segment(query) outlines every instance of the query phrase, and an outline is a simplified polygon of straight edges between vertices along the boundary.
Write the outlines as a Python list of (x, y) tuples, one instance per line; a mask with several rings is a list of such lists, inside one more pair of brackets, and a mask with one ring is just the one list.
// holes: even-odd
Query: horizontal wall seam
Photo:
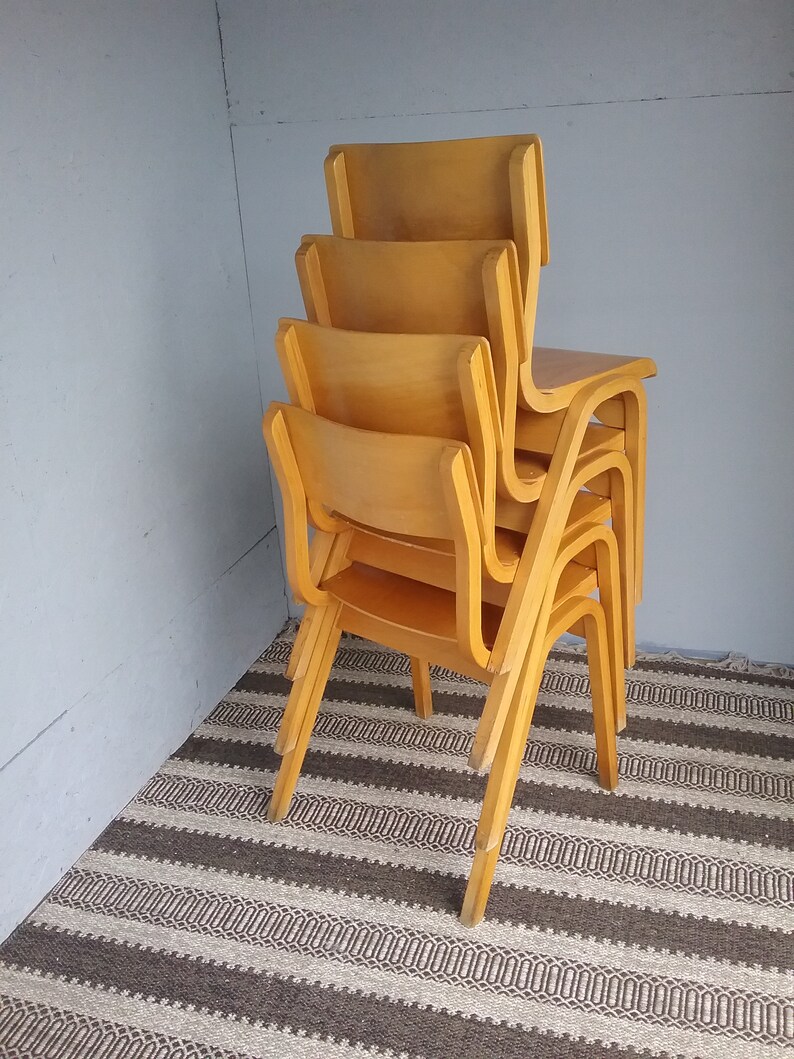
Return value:
[[(315, 118), (285, 119), (254, 121), (231, 121), (232, 128), (239, 128), (278, 125), (309, 124), (338, 121), (359, 121), (470, 114), (504, 113), (514, 111), (544, 110), (557, 108), (602, 106), (616, 104), (646, 103), (729, 98), (751, 96), (773, 96), (794, 94), (794, 89), (752, 91), (686, 95), (625, 98), (602, 100), (552, 103), (532, 105), (528, 104), (518, 104), (510, 106), (469, 110), (409, 111), (398, 113), (383, 113), (368, 115), (347, 115), (343, 117), (326, 116)], [(230, 103), (230, 117), (233, 108)]]

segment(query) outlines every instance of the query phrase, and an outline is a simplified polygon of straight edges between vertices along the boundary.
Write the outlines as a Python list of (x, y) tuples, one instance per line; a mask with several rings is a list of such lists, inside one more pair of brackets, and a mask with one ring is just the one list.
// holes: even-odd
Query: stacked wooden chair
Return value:
[(532, 349), (539, 270), (548, 257), (541, 143), (532, 136), (426, 144), (354, 145), (332, 148), (325, 168), (335, 236), (304, 237), (296, 259), (308, 320), (282, 320), (275, 340), (292, 405), (272, 404), (263, 429), (284, 500), (287, 571), (293, 593), (306, 608), (287, 671), (293, 683), (276, 744), (282, 760), (268, 814), (275, 821), (287, 813), (342, 631), (365, 637), (410, 655), (417, 714), (431, 716), (430, 664), (451, 668), (490, 685), (469, 760), (473, 768), (490, 770), (461, 918), (473, 926), (483, 915), (509, 812), (548, 649), (564, 631), (584, 636), (588, 647), (599, 780), (609, 790), (617, 784), (616, 732), (625, 726), (624, 664), (634, 662), (634, 606), (641, 594), (646, 402), (641, 379), (654, 373), (652, 361)]

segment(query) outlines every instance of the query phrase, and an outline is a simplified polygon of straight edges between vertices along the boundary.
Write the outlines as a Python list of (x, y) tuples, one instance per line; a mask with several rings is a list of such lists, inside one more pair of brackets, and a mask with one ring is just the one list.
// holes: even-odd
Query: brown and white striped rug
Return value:
[(407, 659), (348, 639), (338, 659), (291, 812), (283, 824), (267, 823), (265, 811), (277, 761), (271, 748), (288, 687), (282, 674), (290, 640), (280, 637), (0, 951), (0, 1055), (5, 1059), (241, 1059), (245, 1057), (477, 1057), (703, 1056), (730, 1059), (776, 1055), (794, 1041), (792, 915), (793, 674), (645, 656), (628, 679), (629, 728), (620, 740), (621, 789), (609, 795), (597, 787), (585, 663), (575, 649), (556, 650), (550, 662), (486, 919), (472, 931), (456, 921), (470, 862), (483, 781), (466, 768), (467, 750), (484, 695), (481, 686), (444, 672), (434, 676), (436, 714), (426, 723), (412, 714)]

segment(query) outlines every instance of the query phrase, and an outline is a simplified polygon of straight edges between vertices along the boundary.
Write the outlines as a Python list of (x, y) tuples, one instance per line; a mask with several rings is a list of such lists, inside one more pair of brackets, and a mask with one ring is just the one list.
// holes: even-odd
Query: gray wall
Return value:
[(219, 5), (260, 372), (272, 393), (281, 387), (271, 342), (278, 315), (303, 313), (291, 257), (303, 232), (329, 230), (321, 165), (330, 142), (438, 138), (529, 131), (542, 135), (547, 163), (552, 262), (542, 275), (538, 343), (650, 355), (658, 361), (659, 378), (651, 382), (646, 597), (637, 617), (641, 643), (704, 652), (740, 651), (758, 659), (794, 662), (794, 564), (790, 546), (794, 486), (790, 408), (794, 394), (791, 177), (794, 170), (792, 20), (791, 0), (586, 0), (513, 2), (350, 0), (221, 0)]
[(0, 41), (3, 215), (0, 251), (0, 938), (33, 906), (166, 757), (216, 703), (279, 629), (287, 610), (260, 420), (261, 412), (216, 13), (213, 0), (82, 1), (69, 3), (5, 3)]

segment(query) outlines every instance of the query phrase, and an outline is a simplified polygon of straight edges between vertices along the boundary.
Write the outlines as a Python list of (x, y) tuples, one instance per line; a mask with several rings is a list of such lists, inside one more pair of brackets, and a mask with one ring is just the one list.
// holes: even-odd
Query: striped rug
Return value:
[(0, 950), (0, 1056), (7, 1059), (236, 1059), (253, 1056), (346, 1059), (368, 1056), (575, 1059), (645, 1055), (736, 1058), (777, 1055), (793, 1042), (792, 821), (794, 679), (791, 673), (646, 656), (628, 681), (629, 727), (619, 741), (621, 788), (610, 795), (597, 787), (586, 669), (581, 652), (564, 647), (551, 656), (486, 919), (472, 931), (457, 922), (484, 781), (466, 768), (467, 752), (484, 695), (481, 686), (443, 671), (434, 674), (435, 715), (426, 723), (413, 715), (406, 658), (348, 639), (340, 652), (291, 812), (281, 825), (264, 816), (277, 762), (272, 747), (288, 686), (282, 675), (290, 646), (284, 633)]

